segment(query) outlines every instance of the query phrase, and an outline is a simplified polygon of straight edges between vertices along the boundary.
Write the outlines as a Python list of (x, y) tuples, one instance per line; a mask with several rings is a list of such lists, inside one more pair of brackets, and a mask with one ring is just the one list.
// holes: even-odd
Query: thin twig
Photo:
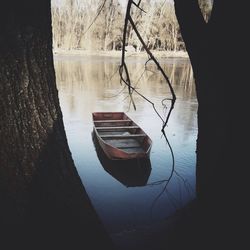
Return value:
[(133, 4), (140, 10), (145, 13), (147, 12), (143, 10), (140, 6), (141, 1), (140, 1), (137, 3), (136, 4), (133, 0), (132, 3)]
[(99, 16), (101, 12), (104, 7), (107, 0), (104, 0), (102, 4), (101, 6), (100, 4), (99, 10), (94, 18), (90, 24), (83, 33), (82, 36), (84, 36), (89, 30), (95, 22), (96, 20)]

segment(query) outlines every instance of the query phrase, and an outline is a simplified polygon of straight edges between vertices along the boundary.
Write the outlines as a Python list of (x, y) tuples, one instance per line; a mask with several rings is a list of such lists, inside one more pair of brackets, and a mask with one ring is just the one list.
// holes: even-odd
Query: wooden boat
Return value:
[(104, 170), (109, 174), (115, 179), (128, 188), (133, 187), (139, 187), (147, 185), (148, 180), (151, 173), (151, 165), (150, 158), (133, 159), (123, 160), (125, 159), (117, 160), (113, 160), (108, 158), (106, 154), (100, 146), (96, 135), (93, 130), (92, 137), (93, 141), (97, 154), (99, 160)]
[(140, 158), (149, 158), (151, 148), (152, 144), (152, 141), (146, 133), (133, 121), (123, 112), (93, 112), (92, 115), (94, 126), (94, 132), (101, 147), (105, 153), (110, 159), (115, 160), (124, 159), (124, 160)]

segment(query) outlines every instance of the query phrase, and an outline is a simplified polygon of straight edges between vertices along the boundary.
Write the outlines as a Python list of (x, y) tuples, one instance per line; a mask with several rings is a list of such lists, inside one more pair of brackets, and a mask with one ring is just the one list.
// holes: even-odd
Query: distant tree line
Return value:
[[(95, 50), (120, 50), (122, 43), (122, 35), (125, 11), (120, 4), (118, 0), (90, 0), (86, 1), (74, 0), (66, 0), (62, 1), (52, 0), (52, 14), (53, 36), (53, 48), (68, 50), (74, 49)], [(174, 7), (173, 3), (163, 0), (143, 0), (140, 6), (146, 13), (135, 7), (132, 14), (137, 27), (149, 48), (153, 50), (163, 50), (174, 51), (185, 50), (185, 46), (182, 39), (178, 23), (175, 16)], [(141, 51), (144, 49), (131, 28), (128, 31), (128, 45), (136, 51)], [(200, 1), (200, 5), (205, 19), (208, 20), (212, 7), (211, 0)]]

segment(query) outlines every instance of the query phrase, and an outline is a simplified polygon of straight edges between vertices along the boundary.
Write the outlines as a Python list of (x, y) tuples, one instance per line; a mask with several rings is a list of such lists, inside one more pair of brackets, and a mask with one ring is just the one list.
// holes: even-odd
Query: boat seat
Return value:
[(96, 127), (97, 130), (113, 130), (128, 129), (137, 129), (140, 127), (136, 126), (126, 126), (112, 127), (107, 127), (103, 126), (105, 127)]
[(124, 122), (131, 122), (131, 120), (95, 120), (94, 123), (112, 123), (110, 122), (114, 123), (119, 122), (117, 123)]
[(122, 139), (137, 138), (146, 137), (146, 134), (132, 134), (128, 135), (101, 135), (101, 138), (104, 139)]

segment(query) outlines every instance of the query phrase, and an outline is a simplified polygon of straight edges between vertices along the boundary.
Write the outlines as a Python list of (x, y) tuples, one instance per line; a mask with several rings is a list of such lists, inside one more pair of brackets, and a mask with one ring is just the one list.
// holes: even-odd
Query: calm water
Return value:
[[(167, 135), (173, 149), (175, 158), (174, 173), (171, 180), (167, 183), (173, 167), (171, 152), (161, 132), (161, 121), (155, 113), (150, 104), (135, 94), (134, 99), (137, 107), (136, 111), (131, 107), (127, 92), (120, 84), (117, 69), (120, 63), (119, 58), (103, 57), (79, 57), (55, 56), (55, 62), (56, 74), (60, 100), (68, 140), (73, 157), (80, 176), (90, 198), (99, 216), (110, 234), (118, 245), (126, 245), (132, 248), (140, 244), (139, 240), (143, 241), (143, 237), (133, 240), (135, 235), (155, 227), (174, 213), (179, 208), (195, 197), (194, 189), (195, 185), (195, 144), (197, 133), (196, 115), (197, 105), (193, 80), (190, 65), (188, 59), (162, 59), (161, 64), (168, 74), (176, 92), (177, 100), (166, 130)], [(98, 157), (92, 138), (92, 131), (93, 127), (91, 113), (97, 111), (124, 111), (152, 138), (153, 144), (150, 159), (150, 167), (142, 173), (136, 173), (136, 177), (131, 185), (131, 180), (124, 175), (123, 181), (105, 170)], [(164, 116), (166, 112), (162, 105), (162, 100), (170, 95), (168, 87), (153, 65), (149, 63), (145, 72), (144, 59), (130, 57), (127, 62), (131, 73), (131, 77), (136, 84), (139, 91), (154, 103), (159, 112)]]

